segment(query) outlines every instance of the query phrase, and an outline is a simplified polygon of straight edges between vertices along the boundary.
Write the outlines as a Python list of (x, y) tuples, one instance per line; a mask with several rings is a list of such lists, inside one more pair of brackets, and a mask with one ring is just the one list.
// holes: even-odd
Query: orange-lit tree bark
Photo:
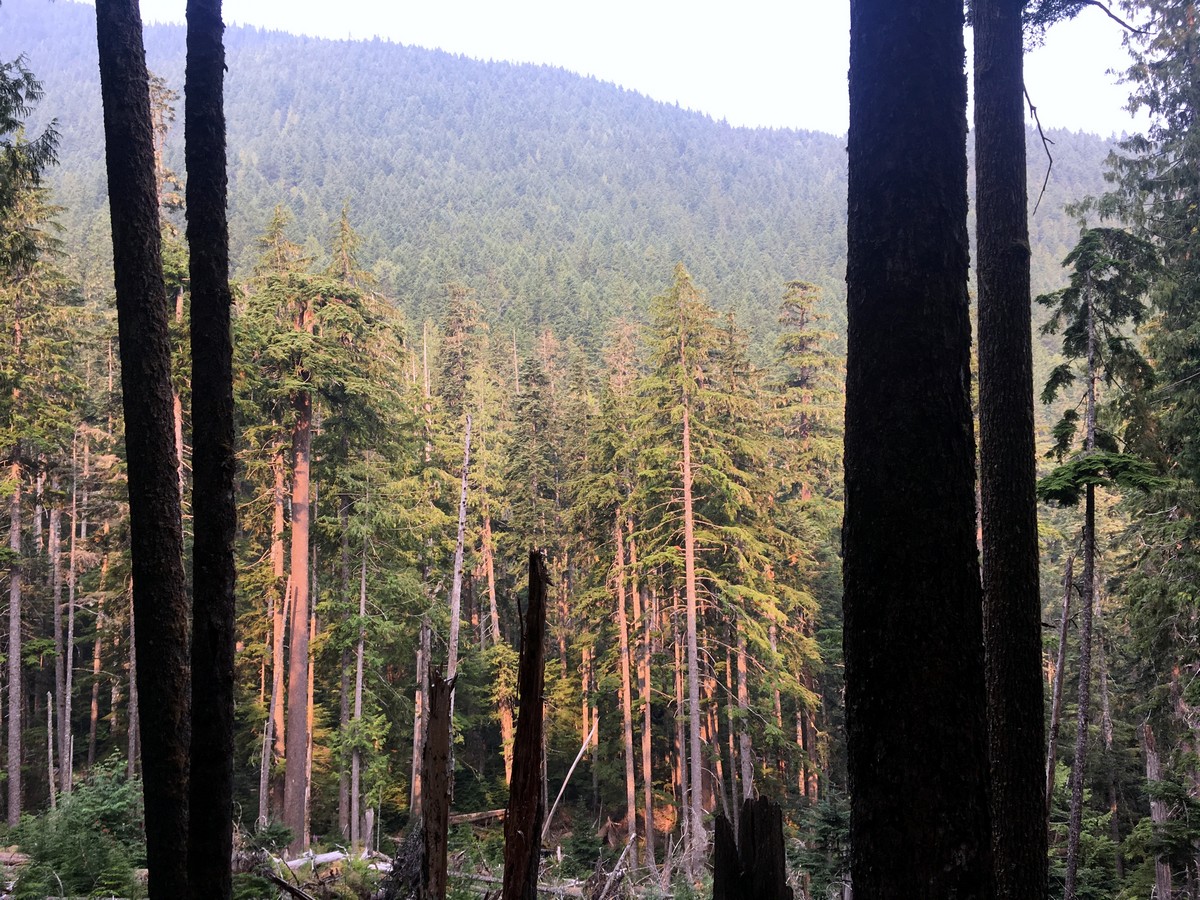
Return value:
[(926, 0), (901, 4), (883, 0), (851, 0), (848, 246), (848, 343), (845, 445), (844, 598), (845, 705), (851, 802), (850, 866), (856, 897), (991, 897), (984, 669), (975, 515), (967, 272), (966, 78), (964, 72), (963, 5), (957, 0)]
[[(291, 596), (289, 629), (290, 643), (288, 656), (283, 823), (293, 831), (294, 839), (290, 849), (294, 854), (303, 849), (303, 837), (307, 831), (306, 802), (307, 794), (309, 637), (309, 571), (312, 403), (312, 391), (301, 389), (294, 393), (293, 460), (290, 566)], [(302, 301), (297, 314), (297, 327), (305, 331), (312, 328), (312, 310)]]
[(189, 713), (188, 605), (183, 574), (181, 512), (173, 418), (167, 301), (162, 272), (158, 208), (148, 82), (139, 9), (135, 0), (97, 0), (96, 9), (108, 187), (111, 214), (127, 464), (133, 596), (136, 630), (149, 892), (154, 900), (187, 897), (187, 853)]
[(221, 0), (188, 0), (185, 90), (185, 140), (187, 220), (191, 290), (190, 334), (192, 362), (193, 484), (193, 544), (192, 722), (190, 819), (188, 852), (189, 874), (196, 897), (226, 898), (230, 897), (233, 811), (235, 584), (234, 543), (236, 527), (234, 422), (228, 232), (226, 213), (227, 188), (223, 86), (225, 62)]
[(632, 715), (632, 692), (630, 667), (629, 622), (626, 594), (624, 530), (622, 510), (617, 508), (614, 519), (615, 556), (613, 574), (613, 582), (617, 595), (618, 647), (618, 660), (620, 675), (620, 698), (621, 706), (626, 805), (626, 825), (629, 840), (635, 841), (637, 820)]
[(998, 897), (1044, 898), (1048, 892), (1042, 749), (1045, 740), (1040, 597), (1034, 458), (1033, 383), (1029, 245), (1026, 188), (1022, 16), (1026, 0), (974, 0), (974, 85), (979, 346), (980, 482), (982, 537), (982, 584), (989, 734), (992, 848)]

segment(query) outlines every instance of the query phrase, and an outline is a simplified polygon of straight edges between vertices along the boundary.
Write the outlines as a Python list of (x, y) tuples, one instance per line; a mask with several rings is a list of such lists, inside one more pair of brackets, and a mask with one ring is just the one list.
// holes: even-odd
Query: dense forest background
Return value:
[[(346, 43), (233, 27), (226, 34), (240, 481), (237, 789), (245, 843), (391, 846), (421, 802), (413, 765), (424, 663), (456, 666), (454, 813), (489, 812), (505, 805), (514, 712), (514, 683), (528, 546), (545, 549), (552, 579), (547, 675), (546, 799), (566, 787), (547, 836), (553, 876), (581, 879), (631, 845), (645, 891), (689, 890), (680, 851), (691, 840), (682, 810), (698, 794), (706, 814), (737, 810), (740, 798), (761, 790), (785, 804), (794, 885), (818, 897), (844, 883), (847, 810), (839, 661), (842, 359), (845, 344), (846, 140), (813, 132), (740, 128), (555, 68), (474, 60), (380, 41)], [(10, 584), (7, 696), (8, 821), (40, 867), (24, 878), (28, 897), (69, 873), (79, 890), (135, 891), (138, 726), (132, 701), (127, 530), (94, 11), (78, 3), (6, 0), (0, 10), (0, 61), (23, 57), (45, 90), (25, 119), (28, 135), (58, 129), (57, 159), (20, 213), (40, 261), (4, 282), (4, 332), (21, 336), (3, 365), (5, 462)], [(1145, 757), (1146, 673), (1120, 600), (1105, 599), (1115, 624), (1100, 644), (1099, 746), (1091, 766), (1082, 883), (1092, 896), (1142, 896), (1165, 840), (1153, 832)], [(177, 415), (187, 531), (189, 389), (183, 335), (188, 299), (180, 183), (184, 28), (175, 25), (145, 29), (161, 155), (159, 170), (168, 285), (178, 327)], [(1112, 138), (1046, 129), (1054, 170), (1030, 224), (1035, 295), (1069, 284), (1063, 264), (1082, 228), (1066, 204), (1103, 192)], [(1079, 652), (1057, 614), (1077, 543), (1077, 510), (1042, 508), (1048, 694)], [(486, 877), (495, 866), (500, 830), (486, 819), (455, 826), (456, 870)], [(1063, 727), (1051, 811), (1053, 865), (1061, 868), (1073, 737)], [(283, 781), (295, 766), (310, 789), (302, 820), (284, 822)], [(1056, 333), (1034, 339), (1039, 385), (1065, 362)], [(1037, 130), (1028, 131), (1030, 200), (1037, 200), (1048, 160)], [(1113, 543), (1135, 514), (1102, 490), (1103, 531)], [(1039, 411), (1041, 451), (1062, 437), (1053, 424), (1075, 401), (1066, 395)], [(699, 592), (698, 658), (687, 659), (689, 592)], [(1103, 563), (1116, 597), (1131, 561), (1115, 549)], [(701, 785), (690, 784), (690, 728), (703, 739)], [(305, 734), (307, 758), (285, 760), (284, 731)], [(697, 459), (695, 484), (678, 482), (684, 452)], [(1181, 829), (1169, 846), (1182, 855), (1193, 834)], [(1177, 678), (1152, 690), (1184, 700)], [(686, 564), (686, 530), (695, 531), (695, 566)], [(300, 487), (313, 518), (295, 518)]]

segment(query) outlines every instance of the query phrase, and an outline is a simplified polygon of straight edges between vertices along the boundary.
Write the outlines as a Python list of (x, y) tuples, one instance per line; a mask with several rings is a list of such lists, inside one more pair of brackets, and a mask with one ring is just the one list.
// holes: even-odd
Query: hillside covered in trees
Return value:
[[(233, 785), (240, 854), (365, 847), (400, 856), (433, 796), (420, 781), (435, 667), (456, 678), (448, 756), (453, 890), (495, 888), (519, 715), (518, 666), (530, 603), (528, 550), (540, 549), (548, 573), (542, 747), (543, 879), (606, 900), (617, 890), (652, 896), (708, 892), (704, 863), (717, 814), (737, 821), (743, 799), (768, 795), (783, 807), (788, 880), (804, 900), (848, 891), (851, 835), (843, 646), (843, 456), (847, 331), (847, 137), (737, 127), (558, 69), (474, 60), (380, 41), (330, 41), (234, 27), (225, 32), (236, 477)], [(1145, 897), (1149, 885), (1197, 900), (1195, 717), (1192, 601), (1178, 586), (1195, 568), (1190, 411), (1191, 295), (1170, 278), (1193, 264), (1185, 215), (1160, 234), (1136, 164), (1157, 146), (1047, 129), (1054, 171), (1029, 227), (1035, 377), (1047, 403), (1036, 407), (1043, 674), (1050, 742), (1037, 748), (1039, 816), (1049, 821), (1051, 885), (1089, 897)], [(95, 8), (65, 1), (3, 0), (0, 20), (0, 306), (0, 452), (8, 607), (3, 714), (8, 839), (29, 855), (16, 896), (145, 890), (133, 872), (147, 860), (138, 788), (151, 780), (138, 705), (139, 661), (130, 483), (139, 476), (121, 393), (131, 351), (118, 343), (106, 157)], [(183, 25), (146, 27), (156, 211), (169, 355), (170, 474), (191, 597), (193, 557), (204, 538), (205, 429), (192, 352), (197, 252), (186, 210)], [(938, 506), (950, 441), (935, 440), (886, 470), (876, 497)], [(367, 861), (355, 860), (329, 885), (305, 869), (306, 891), (369, 897), (379, 884)], [(970, 427), (956, 428), (958, 498), (969, 507), (976, 464)], [(897, 380), (858, 424), (860, 438), (897, 425), (888, 403), (912, 387)], [(1025, 128), (1030, 209), (1038, 198), (1048, 159), (1037, 130)], [(971, 363), (954, 376), (964, 417), (986, 404)], [(279, 896), (260, 869), (237, 879), (242, 900)], [(896, 529), (895, 560), (932, 529), (932, 517)], [(969, 538), (956, 557), (969, 582), (979, 567)], [(955, 348), (970, 328), (963, 292)], [(915, 391), (915, 420), (936, 393)], [(904, 343), (888, 332), (872, 358)]]

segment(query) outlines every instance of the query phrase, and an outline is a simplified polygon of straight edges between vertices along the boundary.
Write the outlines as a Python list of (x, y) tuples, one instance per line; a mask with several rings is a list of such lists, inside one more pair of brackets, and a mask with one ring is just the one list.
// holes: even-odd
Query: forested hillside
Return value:
[[(847, 890), (849, 817), (842, 623), (843, 421), (846, 395), (847, 139), (811, 132), (743, 129), (555, 68), (480, 61), (378, 41), (348, 43), (231, 27), (226, 33), (237, 524), (235, 813), (244, 851), (373, 846), (390, 856), (432, 798), (420, 781), (434, 667), (456, 677), (449, 791), (455, 891), (495, 886), (518, 714), (517, 668), (529, 606), (528, 550), (538, 548), (548, 571), (543, 757), (534, 773), (547, 808), (543, 878), (574, 890), (598, 869), (646, 896), (708, 892), (704, 864), (715, 819), (760, 793), (783, 807), (789, 880), (803, 900)], [(8, 606), (3, 683), (9, 841), (31, 854), (16, 896), (42, 898), (55, 889), (137, 895), (145, 849), (138, 790), (145, 769), (134, 645), (130, 453), (122, 414), (121, 367), (149, 348), (118, 349), (94, 8), (61, 0), (4, 0), (0, 10), (0, 517)], [(1163, 411), (1163, 391), (1191, 384), (1190, 313), (1143, 244), (1093, 232), (1080, 247), (1137, 247), (1143, 270), (1112, 287), (1089, 364), (1078, 284), (1117, 263), (1061, 265), (1082, 233), (1065, 204), (1104, 192), (1108, 140), (1047, 129), (1054, 170), (1030, 224), (1033, 294), (1053, 291), (1035, 311), (1034, 369), (1050, 403), (1037, 409), (1040, 474), (1047, 474), (1040, 513), (1044, 683), (1051, 726), (1046, 789), (1055, 885), (1071, 864), (1088, 896), (1140, 896), (1165, 865), (1196, 881), (1196, 812), (1194, 612), (1175, 584), (1193, 581), (1191, 407)], [(184, 28), (146, 28), (157, 197), (146, 190), (150, 236), (160, 229), (171, 351), (169, 483), (179, 485), (185, 566), (204, 526), (192, 485), (203, 415), (193, 421), (192, 288), (183, 182)], [(875, 471), (890, 502), (901, 482), (937, 516), (944, 441), (914, 442), (930, 484), (916, 482), (911, 458)], [(971, 454), (962, 280), (946, 291), (960, 307), (961, 462)], [(377, 879), (356, 862), (313, 895), (370, 897)], [(1104, 214), (1146, 225), (1132, 168), (1124, 200), (1103, 200)], [(1041, 137), (1027, 130), (1030, 209), (1049, 164)], [(1086, 587), (1077, 503), (1083, 495), (1094, 524)], [(894, 399), (887, 384), (860, 426), (869, 441)], [(905, 522), (890, 553), (934, 532), (928, 521)], [(245, 875), (239, 898), (275, 898), (278, 888)], [(1173, 264), (1196, 260), (1184, 215)], [(960, 542), (960, 567), (973, 579), (974, 530)], [(1100, 688), (1069, 699), (1079, 669)], [(1096, 615), (1094, 633), (1070, 628), (1083, 608)]]
[[(279, 203), (294, 215), (296, 237), (317, 257), (345, 201), (364, 239), (362, 260), (414, 321), (438, 315), (446, 281), (461, 280), (478, 290), (491, 318), (522, 333), (543, 326), (579, 340), (594, 354), (613, 316), (644, 317), (646, 299), (677, 262), (684, 262), (720, 308), (734, 310), (757, 338), (775, 335), (774, 308), (783, 282), (801, 277), (823, 288), (822, 309), (842, 332), (845, 246), (845, 139), (812, 132), (739, 129), (607, 84), (548, 67), (479, 61), (390, 43), (331, 41), (233, 27), (227, 31), (231, 242), (236, 266), (245, 275), (254, 259), (253, 241)], [(93, 11), (77, 3), (9, 0), (0, 9), (0, 56), (25, 54), (48, 90), (37, 121), (53, 115), (62, 123), (61, 165), (50, 175), (72, 258), (83, 264), (89, 289), (106, 290), (102, 156)], [(1054, 174), (1033, 226), (1035, 289), (1048, 289), (1061, 283), (1060, 265), (1079, 229), (1062, 211), (1064, 202), (1101, 190), (1100, 167), (1109, 145), (1091, 136), (1051, 130)], [(182, 89), (184, 28), (155, 26), (146, 30), (148, 66), (177, 92)], [(1030, 184), (1041, 186), (1047, 160), (1034, 131), (1030, 131)], [(165, 152), (169, 167), (182, 171), (182, 135), (172, 133)]]

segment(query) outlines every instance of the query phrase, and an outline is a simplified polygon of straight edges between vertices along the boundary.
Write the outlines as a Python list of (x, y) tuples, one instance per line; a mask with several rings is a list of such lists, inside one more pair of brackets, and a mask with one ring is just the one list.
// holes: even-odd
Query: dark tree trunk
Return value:
[(1095, 505), (1094, 486), (1087, 485), (1085, 499), (1085, 515), (1083, 531), (1084, 564), (1079, 631), (1079, 672), (1075, 745), (1070, 784), (1070, 802), (1064, 895), (1064, 900), (1074, 900), (1076, 893), (1083, 816), (1085, 771), (1088, 749), (1088, 733), (1090, 718), (1090, 688), (1095, 579)]
[(22, 727), (23, 697), (21, 667), (21, 645), (22, 567), (21, 558), (22, 540), (21, 507), (22, 469), (14, 450), (14, 460), (11, 465), (11, 476), (15, 484), (10, 505), (10, 533), (9, 548), (13, 559), (9, 574), (8, 642), (7, 673), (8, 677), (7, 766), (7, 824), (14, 828), (20, 821), (22, 810)]
[(529, 559), (529, 599), (522, 636), (518, 677), (518, 714), (514, 753), (514, 765), (504, 825), (505, 853), (502, 900), (535, 900), (539, 865), (540, 839), (545, 808), (541, 786), (543, 749), (543, 699), (545, 656), (545, 623), (548, 582), (544, 560), (539, 552), (531, 552)]
[(739, 819), (738, 839), (735, 845), (733, 829), (725, 816), (717, 816), (714, 838), (713, 867), (713, 900), (791, 900), (793, 893), (787, 882), (786, 855), (780, 807), (765, 798), (745, 799)]
[(181, 504), (176, 467), (168, 325), (169, 311), (162, 273), (158, 208), (148, 84), (139, 8), (135, 0), (97, 0), (96, 13), (113, 245), (127, 461), (134, 612), (136, 624), (142, 756), (150, 897), (174, 900), (187, 896), (188, 755), (190, 741), (188, 632), (190, 615), (183, 574)]
[(420, 900), (445, 900), (447, 886), (447, 845), (450, 788), (449, 765), (451, 734), (450, 710), (454, 679), (446, 680), (435, 670), (430, 676), (428, 718), (422, 760), (422, 780), (427, 789), (422, 824), (423, 854), (422, 881)]
[(967, 291), (966, 91), (962, 4), (956, 0), (895, 3), (890, 0), (851, 0), (848, 267), (848, 352), (845, 457), (846, 511), (844, 529), (846, 712), (851, 803), (851, 868), (856, 896), (989, 898), (991, 880), (982, 616), (975, 531), (974, 450), (970, 396), (970, 334)]
[(227, 187), (223, 95), (224, 57), (221, 0), (188, 0), (185, 128), (187, 181), (187, 232), (191, 286), (190, 334), (192, 355), (193, 491), (194, 542), (192, 670), (193, 674), (189, 870), (194, 890), (217, 900), (230, 897), (233, 808), (235, 566), (233, 550), (236, 527), (231, 311), (226, 203)]
[(1045, 741), (1038, 544), (1035, 487), (1032, 352), (1023, 98), (1023, 0), (977, 0), (974, 10), (976, 196), (979, 341), (980, 473), (982, 532), (982, 578), (990, 759), (992, 848), (998, 897), (1044, 898), (1048, 890), (1042, 747)]
[(1054, 675), (1045, 767), (1044, 821), (1048, 822), (1055, 783), (1058, 738), (1060, 729), (1063, 689), (1065, 680), (1066, 647), (1070, 613), (1070, 601), (1073, 588), (1073, 571), (1074, 555), (1067, 560), (1064, 578), (1064, 591), (1059, 631), (1059, 643)]

